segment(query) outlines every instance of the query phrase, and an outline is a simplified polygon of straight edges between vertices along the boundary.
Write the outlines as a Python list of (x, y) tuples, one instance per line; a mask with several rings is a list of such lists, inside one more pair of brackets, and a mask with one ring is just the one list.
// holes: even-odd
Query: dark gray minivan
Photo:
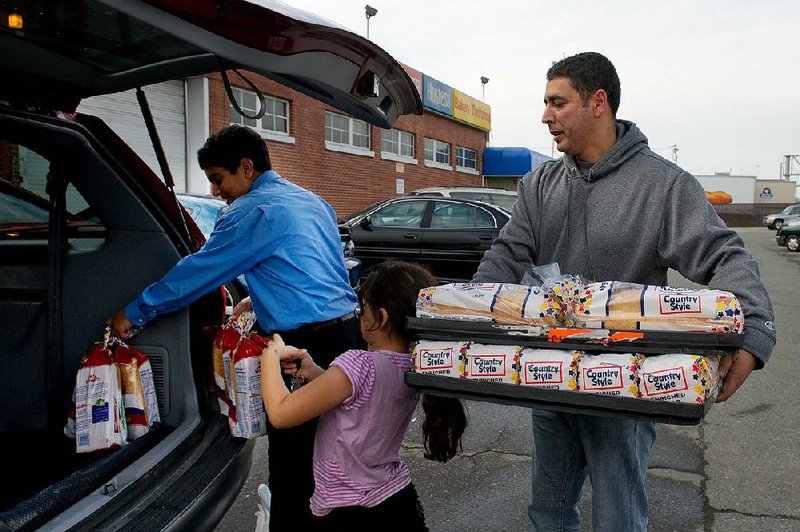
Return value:
[[(186, 310), (159, 317), (130, 342), (152, 362), (162, 422), (146, 435), (117, 450), (79, 455), (63, 430), (80, 359), (102, 335), (104, 319), (204, 242), (201, 233), (180, 207), (173, 193), (136, 154), (99, 119), (73, 112), (82, 98), (136, 88), (162, 81), (240, 68), (261, 74), (380, 127), (389, 128), (400, 114), (422, 112), (418, 94), (401, 66), (383, 50), (364, 39), (315, 16), (273, 1), (95, 0), (30, 1), (0, 0), (0, 457), (4, 480), (0, 484), (0, 530), (204, 530), (213, 528), (236, 497), (249, 472), (253, 443), (232, 437), (210, 391), (210, 341), (202, 329), (220, 322), (225, 304), (223, 291), (213, 291)], [(140, 101), (157, 154), (161, 148), (146, 103), (146, 86)], [(170, 183), (168, 167), (162, 165), (163, 178)]]

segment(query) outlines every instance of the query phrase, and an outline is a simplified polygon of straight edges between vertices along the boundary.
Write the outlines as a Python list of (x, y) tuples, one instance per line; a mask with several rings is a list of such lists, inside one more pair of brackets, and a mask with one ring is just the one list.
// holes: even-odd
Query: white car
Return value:
[(454, 186), (438, 186), (419, 189), (411, 192), (407, 195), (418, 195), (447, 197), (480, 201), (500, 207), (511, 212), (513, 205), (517, 198), (517, 192), (500, 188), (484, 187)]
[(800, 220), (800, 204), (796, 204), (785, 207), (780, 213), (766, 215), (763, 219), (763, 224), (767, 226), (770, 229), (774, 229), (779, 230), (781, 227), (789, 222)]

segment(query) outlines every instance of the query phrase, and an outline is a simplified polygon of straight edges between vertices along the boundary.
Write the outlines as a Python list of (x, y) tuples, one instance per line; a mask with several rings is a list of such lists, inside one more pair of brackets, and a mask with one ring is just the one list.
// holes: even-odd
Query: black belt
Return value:
[(355, 317), (355, 312), (353, 311), (339, 317), (328, 320), (302, 325), (296, 329), (287, 332), (298, 332), (312, 330), (316, 330), (338, 324), (347, 322)]

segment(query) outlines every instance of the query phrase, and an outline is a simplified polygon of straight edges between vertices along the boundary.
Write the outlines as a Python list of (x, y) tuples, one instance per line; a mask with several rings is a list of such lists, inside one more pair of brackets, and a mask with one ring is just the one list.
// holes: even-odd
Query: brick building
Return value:
[[(411, 68), (405, 67), (420, 92), (424, 107), (423, 115), (402, 115), (391, 130), (384, 130), (353, 118), (336, 109), (274, 81), (248, 72), (243, 73), (265, 97), (266, 113), (260, 120), (247, 119), (232, 108), (220, 74), (158, 84), (145, 88), (178, 190), (207, 195), (209, 187), (204, 174), (197, 165), (195, 154), (208, 135), (232, 123), (243, 123), (259, 131), (269, 148), (274, 169), (284, 177), (322, 196), (333, 206), (339, 216), (345, 216), (384, 198), (426, 186), (445, 185), (482, 185), (483, 151), (487, 143), (490, 126), (490, 107)], [(100, 116), (161, 176), (155, 156), (149, 143), (133, 91), (121, 94), (91, 98), (82, 103), (79, 110)], [(229, 74), (231, 89), (237, 104), (252, 117), (258, 107), (256, 92), (234, 74)]]

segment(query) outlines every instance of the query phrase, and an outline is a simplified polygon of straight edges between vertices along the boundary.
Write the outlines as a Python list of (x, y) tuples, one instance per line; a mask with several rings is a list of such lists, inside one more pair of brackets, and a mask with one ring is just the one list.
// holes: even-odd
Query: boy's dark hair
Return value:
[(248, 127), (237, 124), (233, 124), (210, 136), (197, 153), (198, 162), (201, 168), (205, 169), (211, 167), (221, 167), (234, 174), (239, 166), (242, 158), (250, 159), (253, 163), (254, 169), (259, 174), (272, 169), (268, 150), (264, 141), (259, 134)]
[[(402, 339), (405, 343), (410, 344), (413, 338), (406, 326), (406, 318), (416, 316), (416, 302), (420, 289), (437, 285), (435, 279), (428, 270), (417, 264), (392, 260), (381, 263), (375, 267), (362, 279), (358, 291), (361, 308), (369, 307), (375, 315), (380, 308), (385, 309), (388, 316), (388, 325), (392, 333)], [(462, 402), (458, 399), (432, 396), (423, 393), (422, 404), (425, 417), (422, 427), (426, 458), (442, 462), (452, 458), (461, 447), (461, 439), (467, 425), (466, 413)]]
[(615, 117), (620, 104), (621, 92), (619, 77), (613, 64), (604, 55), (594, 52), (584, 52), (563, 59), (553, 63), (547, 73), (547, 81), (564, 77), (570, 80), (574, 89), (578, 91), (582, 97), (584, 106), (588, 104), (589, 99), (598, 89), (603, 89), (607, 94), (612, 113)]

